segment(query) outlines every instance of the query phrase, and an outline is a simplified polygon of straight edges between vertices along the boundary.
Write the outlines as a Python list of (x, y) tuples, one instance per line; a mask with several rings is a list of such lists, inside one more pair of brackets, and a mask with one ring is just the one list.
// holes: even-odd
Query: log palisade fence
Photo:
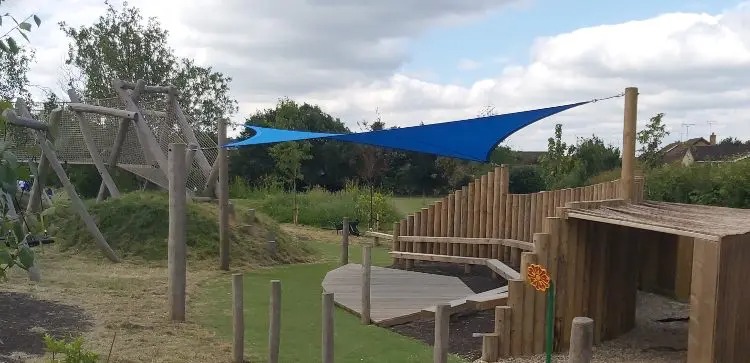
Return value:
[[(634, 280), (627, 274), (639, 271), (626, 266), (636, 262), (619, 259), (628, 247), (638, 249), (637, 244), (617, 243), (633, 237), (616, 226), (599, 227), (596, 223), (575, 220), (561, 221), (569, 208), (584, 209), (624, 204), (620, 180), (582, 187), (526, 194), (508, 194), (508, 167), (503, 164), (465, 187), (395, 224), (391, 254), (399, 266), (411, 269), (415, 261), (435, 261), (487, 266), (497, 271), (488, 261), (499, 260), (500, 270), (516, 270), (501, 274), (508, 280), (508, 305), (495, 307), (495, 332), (483, 334), (483, 358), (490, 361), (503, 357), (542, 353), (544, 348), (545, 295), (534, 290), (526, 281), (526, 266), (533, 262), (545, 266), (556, 281), (555, 333), (554, 350), (559, 352), (569, 343), (571, 320), (577, 316), (590, 316), (595, 320), (594, 338), (597, 343), (628, 331), (635, 321), (617, 316), (634, 316), (623, 310), (633, 308), (635, 295), (625, 296), (617, 291), (631, 291), (620, 286)], [(631, 202), (642, 203), (644, 181), (642, 177), (634, 177)], [(588, 287), (564, 285), (569, 281), (583, 281)], [(595, 244), (580, 241), (600, 240), (608, 242)], [(622, 309), (622, 315), (615, 314), (616, 309)], [(609, 309), (606, 316), (600, 307)], [(612, 237), (614, 232), (621, 233), (617, 238)]]
[[(509, 171), (507, 165), (498, 167), (451, 194), (396, 223), (391, 255), (400, 267), (411, 268), (415, 260), (420, 260), (485, 265), (487, 259), (495, 259), (517, 269), (521, 266), (521, 252), (534, 250), (534, 234), (544, 231), (545, 218), (556, 216), (556, 210), (570, 202), (612, 200), (620, 197), (620, 181), (616, 180), (583, 187), (540, 192), (528, 194), (508, 194)], [(635, 197), (642, 201), (643, 187), (643, 178), (635, 177)]]

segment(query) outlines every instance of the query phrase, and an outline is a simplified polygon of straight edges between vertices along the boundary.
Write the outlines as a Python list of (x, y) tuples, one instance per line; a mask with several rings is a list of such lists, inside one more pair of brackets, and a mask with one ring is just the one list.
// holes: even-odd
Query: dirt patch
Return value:
[[(494, 309), (475, 313), (455, 315), (451, 317), (450, 326), (450, 335), (449, 352), (462, 357), (470, 361), (480, 358), (481, 354), (482, 339), (472, 335), (476, 333), (494, 332)], [(416, 264), (412, 270), (418, 272), (457, 277), (475, 293), (480, 293), (507, 285), (507, 281), (500, 277), (493, 277), (490, 269), (485, 266), (472, 266), (469, 273), (465, 273), (463, 265), (447, 263), (420, 262)], [(394, 332), (422, 341), (430, 345), (434, 344), (434, 318), (395, 326), (390, 328)]]
[(93, 326), (84, 310), (78, 307), (67, 305), (45, 300), (37, 300), (29, 294), (13, 292), (0, 292), (0, 304), (3, 308), (3, 312), (0, 316), (0, 361), (10, 361), (12, 356), (16, 356), (20, 353), (31, 355), (44, 354), (43, 334), (47, 333), (56, 338), (60, 339), (78, 335), (82, 332), (88, 330)]
[[(455, 315), (451, 317), (449, 329), (450, 329), (449, 352), (457, 355), (467, 360), (472, 361), (481, 357), (482, 338), (473, 337), (474, 333), (494, 332), (494, 310), (489, 310), (466, 315)], [(391, 330), (400, 334), (414, 338), (430, 345), (434, 344), (434, 319), (429, 319), (396, 326), (390, 328)]]

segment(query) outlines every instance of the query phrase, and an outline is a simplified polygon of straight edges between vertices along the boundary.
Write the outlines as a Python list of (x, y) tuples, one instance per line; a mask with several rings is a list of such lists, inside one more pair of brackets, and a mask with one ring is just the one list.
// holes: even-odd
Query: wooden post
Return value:
[(341, 248), (340, 265), (343, 266), (349, 263), (348, 251), (349, 241), (349, 224), (348, 217), (344, 217), (342, 223), (342, 243)]
[[(191, 144), (199, 145), (199, 143), (193, 129), (187, 120), (177, 100), (177, 90), (174, 86), (170, 86), (167, 97), (167, 101), (170, 103), (174, 113), (174, 117), (183, 133), (187, 142)], [(202, 150), (197, 150), (196, 159), (197, 163), (203, 174), (206, 177), (210, 176), (211, 166)]]
[(587, 317), (575, 317), (572, 321), (569, 355), (568, 363), (590, 363), (592, 359), (593, 333), (593, 320)]
[(362, 251), (362, 264), (361, 287), (361, 324), (367, 325), (371, 323), (370, 314), (370, 302), (371, 270), (371, 246), (364, 245)]
[(173, 321), (185, 321), (186, 273), (186, 224), (187, 220), (186, 203), (186, 177), (185, 162), (186, 144), (169, 144), (168, 154), (169, 198), (169, 220), (168, 243), (169, 296), (170, 316)]
[(509, 357), (511, 350), (511, 330), (512, 332), (511, 309), (509, 306), (499, 306), (495, 308), (495, 333), (497, 333), (499, 337), (499, 349), (498, 353), (500, 357)]
[(520, 272), (522, 280), (526, 281), (524, 285), (524, 312), (522, 316), (522, 350), (524, 354), (528, 354), (539, 353), (534, 351), (535, 335), (535, 304), (536, 299), (543, 299), (543, 296), (538, 296), (536, 291), (527, 281), (527, 269), (530, 264), (537, 264), (537, 255), (531, 252), (522, 252), (521, 257), (521, 261)]
[[(36, 130), (31, 130), (44, 155), (48, 159), (50, 166), (57, 175), (71, 201), (71, 208), (78, 213), (87, 228), (94, 238), (97, 245), (112, 262), (120, 262), (119, 258), (111, 248), (99, 229), (94, 220), (88, 212), (85, 205), (76, 191), (67, 175), (54, 150), (54, 146), (47, 140), (42, 131)], [(18, 122), (18, 116), (10, 109), (6, 109), (3, 114), (7, 121), (11, 123)], [(16, 106), (23, 113), (28, 113), (28, 110), (20, 99)]]
[(624, 116), (623, 139), (622, 157), (621, 180), (621, 198), (627, 201), (631, 201), (633, 196), (633, 187), (635, 167), (635, 142), (637, 123), (637, 110), (638, 88), (632, 87), (625, 88), (625, 105)]
[(229, 262), (230, 258), (229, 253), (229, 209), (228, 205), (229, 201), (228, 158), (227, 149), (223, 146), (227, 144), (227, 132), (226, 127), (227, 121), (222, 118), (218, 120), (218, 152), (217, 161), (219, 164), (219, 223), (220, 255), (220, 269), (225, 270), (229, 270)]
[[(406, 222), (402, 220), (401, 222), (393, 222), (392, 245), (392, 251), (404, 251), (399, 240), (399, 236), (402, 234), (402, 230), (404, 230), (406, 226)], [(399, 259), (394, 258), (393, 262), (395, 266), (396, 265), (401, 265), (403, 261)]]
[(322, 363), (334, 363), (334, 294), (329, 292), (323, 292), (322, 297)]
[(448, 363), (449, 336), (450, 304), (440, 304), (436, 306), (434, 335), (433, 358), (433, 363)]
[[(26, 210), (31, 213), (37, 212), (41, 212), (41, 203), (43, 199), (44, 187), (45, 186), (49, 167), (49, 162), (43, 152), (42, 152), (29, 196), (29, 198)], [(62, 116), (62, 109), (58, 108), (51, 112), (48, 118), (49, 122), (50, 130), (57, 130)], [(57, 135), (52, 134), (51, 137), (54, 141)], [(31, 117), (31, 115), (21, 115), (27, 117)]]
[(244, 363), (244, 332), (245, 328), (244, 323), (243, 281), (243, 275), (239, 273), (232, 274), (233, 306), (232, 310), (233, 316), (233, 339), (232, 354), (234, 363)]
[(280, 338), (281, 320), (281, 282), (278, 280), (271, 280), (271, 289), (269, 319), (269, 330), (268, 363), (278, 363), (279, 359)]
[[(407, 216), (407, 231), (406, 235), (412, 236), (416, 235), (415, 230), (420, 222), (417, 219), (418, 214), (411, 214)], [(405, 242), (405, 248), (406, 252), (415, 252), (415, 244), (412, 242)], [(406, 259), (405, 261), (404, 268), (409, 269), (413, 268), (414, 260)]]
[(495, 362), (498, 357), (499, 339), (498, 335), (494, 333), (486, 334), (482, 336), (483, 340), (482, 345), (482, 353), (481, 357), (482, 361), (489, 362)]

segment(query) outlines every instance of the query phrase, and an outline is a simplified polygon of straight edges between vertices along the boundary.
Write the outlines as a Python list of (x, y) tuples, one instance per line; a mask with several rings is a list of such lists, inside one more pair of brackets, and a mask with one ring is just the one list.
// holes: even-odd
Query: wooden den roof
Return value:
[(750, 210), (700, 205), (647, 201), (636, 204), (625, 203), (622, 199), (596, 202), (577, 202), (568, 204), (567, 217), (611, 224), (704, 239), (718, 241), (722, 236), (744, 234), (750, 232)]

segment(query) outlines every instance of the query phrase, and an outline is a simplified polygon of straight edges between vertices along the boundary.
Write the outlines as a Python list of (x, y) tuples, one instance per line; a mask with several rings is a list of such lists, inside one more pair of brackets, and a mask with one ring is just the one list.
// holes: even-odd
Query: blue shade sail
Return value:
[(328, 139), (430, 154), (480, 162), (487, 162), (492, 152), (498, 144), (517, 131), (535, 122), (563, 111), (591, 102), (587, 101), (572, 104), (499, 115), (481, 117), (449, 122), (359, 133), (335, 134), (285, 130), (247, 125), (257, 133), (249, 138), (224, 145), (224, 147), (235, 147), (311, 139)]

